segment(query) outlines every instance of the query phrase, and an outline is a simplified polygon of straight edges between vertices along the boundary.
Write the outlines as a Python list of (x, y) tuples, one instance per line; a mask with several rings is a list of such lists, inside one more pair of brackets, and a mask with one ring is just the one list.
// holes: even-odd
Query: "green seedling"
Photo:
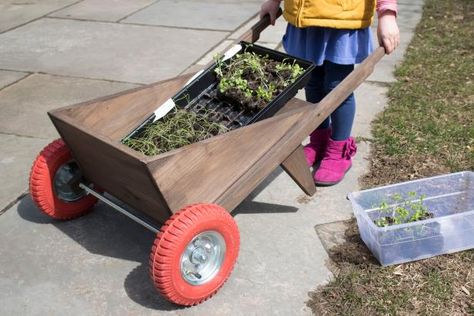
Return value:
[(387, 201), (382, 201), (379, 206), (379, 211), (382, 216), (373, 222), (378, 226), (383, 227), (418, 221), (433, 217), (433, 213), (429, 211), (427, 207), (423, 203), (425, 196), (423, 195), (418, 196), (416, 192), (408, 192), (406, 198), (397, 193), (391, 196), (392, 205), (389, 205)]
[(131, 148), (149, 156), (160, 154), (190, 144), (200, 141), (225, 132), (228, 130), (224, 125), (214, 122), (209, 119), (209, 113), (199, 114), (176, 108), (161, 119), (149, 125), (141, 132), (137, 135), (122, 142)]
[(236, 55), (228, 62), (223, 62), (222, 56), (214, 56), (216, 64), (215, 71), (219, 81), (218, 86), (218, 91), (224, 96), (232, 100), (236, 100), (239, 106), (249, 111), (259, 110), (263, 108), (283, 90), (297, 79), (305, 70), (293, 61), (285, 60), (281, 62), (274, 61), (267, 56), (262, 56), (253, 52), (245, 51)]

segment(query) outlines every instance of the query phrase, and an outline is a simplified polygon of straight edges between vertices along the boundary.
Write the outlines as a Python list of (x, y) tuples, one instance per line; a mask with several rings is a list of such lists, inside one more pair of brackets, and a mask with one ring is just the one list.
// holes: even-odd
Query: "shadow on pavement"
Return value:
[(33, 203), (30, 196), (26, 196), (18, 205), (18, 213), (23, 219), (40, 224), (52, 224), (91, 253), (131, 261), (142, 262), (147, 260), (155, 235), (138, 224), (130, 220), (123, 215), (111, 209), (102, 203), (98, 203), (91, 212), (79, 218), (69, 221), (59, 221), (50, 218), (39, 211)]
[[(169, 302), (159, 295), (150, 280), (148, 268), (148, 260), (150, 251), (155, 238), (155, 234), (104, 204), (99, 202), (89, 214), (70, 221), (61, 221), (55, 220), (42, 213), (34, 204), (29, 194), (18, 203), (18, 214), (23, 219), (38, 224), (52, 224), (61, 231), (92, 254), (96, 254), (141, 263), (129, 273), (124, 281), (124, 288), (128, 296), (135, 302), (147, 308), (157, 310), (178, 310), (182, 308)], [(278, 167), (274, 172), (259, 185), (236, 209), (232, 214), (271, 213), (284, 213), (295, 212), (299, 209), (295, 207), (251, 201), (257, 195), (283, 171)]]
[(153, 242), (155, 238), (155, 234), (136, 223), (102, 203), (98, 203), (89, 214), (71, 221), (60, 221), (52, 219), (42, 213), (33, 203), (28, 194), (18, 205), (18, 214), (25, 220), (39, 224), (52, 224), (66, 235), (86, 249), (91, 253), (141, 263), (140, 265), (129, 273), (124, 282), (125, 291), (132, 300), (145, 307), (158, 310), (173, 310), (181, 308), (170, 303), (160, 296), (155, 289), (150, 279), (148, 269), (148, 259)]
[(246, 200), (240, 204), (235, 210), (232, 214), (234, 215), (241, 214), (263, 214), (268, 213), (266, 214), (275, 213), (294, 213), (298, 211), (297, 207), (268, 203), (253, 201)]
[(36, 206), (31, 199), (31, 196), (27, 193), (20, 201), (18, 205), (18, 213), (20, 217), (30, 222), (41, 224), (54, 224), (56, 221), (42, 213)]
[(282, 213), (293, 213), (298, 211), (298, 207), (284, 205), (267, 203), (254, 201), (253, 200), (259, 194), (283, 172), (284, 172), (282, 168), (278, 167), (266, 178), (262, 182), (262, 183), (255, 188), (249, 195), (232, 213), (234, 216), (238, 214), (243, 214)]
[(124, 283), (124, 287), (127, 294), (133, 301), (145, 307), (150, 309), (171, 311), (172, 310), (178, 310), (186, 308), (171, 303), (159, 295), (150, 280), (148, 263), (142, 263), (130, 272), (127, 276)]

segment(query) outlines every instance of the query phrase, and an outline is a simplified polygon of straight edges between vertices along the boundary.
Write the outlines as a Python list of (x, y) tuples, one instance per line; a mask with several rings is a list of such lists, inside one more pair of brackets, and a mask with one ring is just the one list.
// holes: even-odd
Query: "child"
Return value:
[[(311, 75), (309, 82), (305, 88), (307, 102), (317, 103), (348, 75), (354, 68), (354, 64), (359, 63), (373, 51), (370, 26), (375, 8), (378, 15), (378, 28), (377, 32), (379, 44), (384, 47), (388, 55), (399, 45), (399, 32), (396, 20), (397, 9), (396, 0), (284, 0), (284, 16), (288, 23), (286, 33), (283, 38), (283, 46), (289, 54), (305, 59), (313, 61), (317, 66)], [(332, 185), (341, 181), (352, 164), (352, 158), (356, 152), (356, 145), (354, 139), (350, 135), (355, 114), (355, 100), (352, 93), (320, 126), (311, 133), (310, 142), (304, 149), (307, 162), (309, 166), (313, 166), (317, 161), (321, 163), (314, 175), (316, 185)], [(261, 6), (260, 17), (269, 14), (273, 26), (281, 0), (267, 0)]]

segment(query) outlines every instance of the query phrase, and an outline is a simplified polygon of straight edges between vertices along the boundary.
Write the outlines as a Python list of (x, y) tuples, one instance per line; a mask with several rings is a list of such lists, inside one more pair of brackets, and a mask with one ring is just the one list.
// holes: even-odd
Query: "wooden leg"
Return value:
[(303, 146), (299, 145), (297, 149), (292, 152), (281, 164), (281, 166), (290, 176), (307, 195), (312, 196), (316, 191), (316, 187), (309, 168), (307, 165), (306, 160), (304, 155)]

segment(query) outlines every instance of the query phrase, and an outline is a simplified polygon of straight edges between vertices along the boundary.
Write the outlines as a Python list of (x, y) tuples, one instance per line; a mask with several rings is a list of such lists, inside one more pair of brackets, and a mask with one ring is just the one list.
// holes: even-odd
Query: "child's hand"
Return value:
[(272, 25), (275, 25), (276, 16), (279, 8), (281, 0), (267, 0), (262, 4), (260, 12), (260, 19), (262, 19), (265, 15), (269, 14), (270, 16), (270, 21)]
[(395, 12), (387, 10), (379, 16), (377, 33), (378, 37), (379, 44), (385, 48), (386, 54), (390, 54), (399, 44), (400, 40), (400, 35), (396, 19)]

